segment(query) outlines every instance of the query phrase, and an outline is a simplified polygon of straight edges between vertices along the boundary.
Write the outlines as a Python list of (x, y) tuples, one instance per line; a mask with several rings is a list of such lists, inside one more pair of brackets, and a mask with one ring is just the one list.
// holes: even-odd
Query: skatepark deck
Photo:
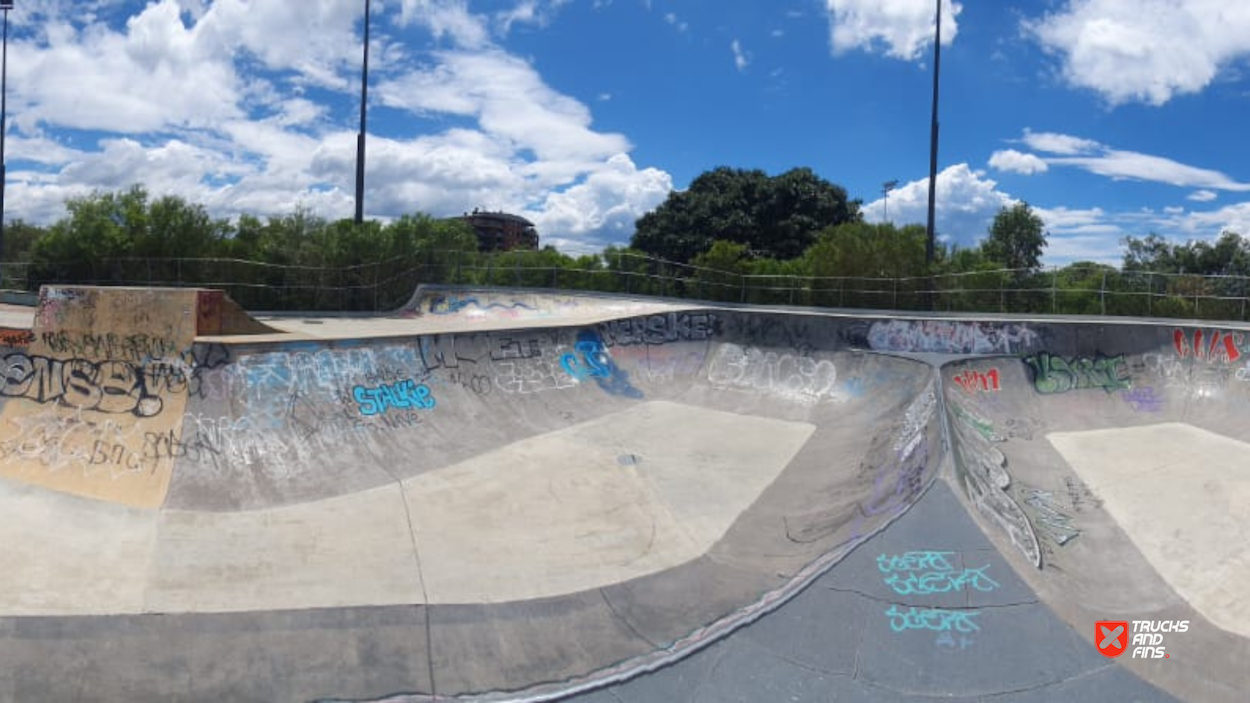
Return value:
[[(1033, 319), (735, 307), (633, 297), (499, 289), (421, 287), (401, 310), (376, 316), (245, 314), (217, 291), (46, 287), (26, 329), (20, 309), (2, 311), (5, 380), (0, 389), (0, 540), (0, 698), (11, 700), (580, 700), (586, 702), (769, 700), (1240, 700), (1249, 686), (1250, 475), (1243, 408), (1250, 400), (1246, 328), (1155, 320)], [(1096, 621), (1187, 621), (1186, 631), (1148, 639), (1168, 658), (1106, 657), (1096, 649)]]

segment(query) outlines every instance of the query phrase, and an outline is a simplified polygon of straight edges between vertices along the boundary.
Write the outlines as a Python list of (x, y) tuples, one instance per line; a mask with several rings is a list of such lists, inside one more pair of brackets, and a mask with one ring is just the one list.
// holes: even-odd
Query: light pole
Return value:
[(933, 91), (931, 129), (931, 143), (928, 200), (927, 236), (926, 245), (926, 262), (932, 265), (935, 255), (935, 211), (939, 124), (938, 117), (939, 77), (940, 73), (941, 13), (942, 0), (936, 0), (935, 41)]
[[(3, 42), (0, 57), (0, 263), (3, 259), (4, 225), (5, 202), (4, 195), (7, 177), (4, 152), (5, 134), (7, 130), (7, 51), (8, 17), (9, 10), (13, 9), (14, 0), (0, 0), (0, 11), (3, 11)], [(0, 266), (0, 284), (3, 280), (3, 270)]]
[(360, 126), (357, 138), (356, 174), (355, 183), (355, 224), (360, 225), (363, 219), (364, 170), (365, 156), (366, 113), (367, 93), (370, 16), (370, 0), (365, 0), (364, 35), (364, 41), (360, 109)]
[(898, 183), (897, 179), (886, 182), (882, 184), (883, 202), (883, 223), (888, 223), (888, 193), (897, 187)]

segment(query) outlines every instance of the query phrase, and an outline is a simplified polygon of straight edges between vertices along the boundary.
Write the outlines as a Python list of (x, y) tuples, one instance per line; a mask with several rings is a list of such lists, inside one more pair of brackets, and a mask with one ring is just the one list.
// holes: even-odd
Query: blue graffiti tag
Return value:
[(392, 384), (384, 383), (372, 388), (358, 385), (352, 389), (353, 397), (359, 405), (360, 413), (365, 416), (371, 416), (386, 412), (391, 408), (418, 409), (431, 409), (435, 407), (436, 401), (426, 384), (417, 384), (413, 379), (405, 379)]
[(594, 331), (583, 331), (578, 334), (578, 339), (574, 346), (576, 353), (568, 352), (561, 355), (560, 363), (565, 372), (578, 381), (589, 379), (593, 379), (602, 390), (611, 394), (640, 399), (644, 395), (629, 382), (627, 373), (615, 364), (605, 347), (598, 333)]
[(897, 605), (892, 605), (884, 614), (890, 618), (890, 627), (895, 633), (910, 630), (929, 630), (939, 632), (955, 631), (966, 634), (979, 631), (979, 627), (974, 619), (980, 612), (973, 610), (955, 610), (940, 608), (921, 608), (911, 607), (905, 611), (899, 609)]
[(947, 559), (953, 552), (922, 551), (905, 553), (901, 555), (879, 555), (876, 561), (880, 572), (890, 574), (883, 581), (900, 595), (928, 595), (953, 591), (963, 591), (967, 587), (983, 592), (991, 592), (1001, 586), (986, 574), (989, 564), (976, 568), (965, 568), (958, 572)]
[(508, 304), (497, 302), (482, 304), (476, 297), (461, 297), (454, 295), (436, 295), (429, 302), (429, 312), (438, 315), (445, 315), (454, 314), (470, 306), (480, 309), (501, 309), (510, 310), (523, 309), (532, 311), (536, 308), (516, 300)]

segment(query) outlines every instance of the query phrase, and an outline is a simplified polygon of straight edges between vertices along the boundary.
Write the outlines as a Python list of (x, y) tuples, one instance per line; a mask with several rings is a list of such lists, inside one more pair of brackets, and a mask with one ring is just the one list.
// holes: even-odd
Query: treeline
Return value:
[(328, 221), (304, 210), (265, 219), (244, 215), (233, 221), (211, 217), (204, 207), (174, 196), (152, 198), (143, 187), (70, 199), (66, 215), (47, 228), (14, 221), (5, 230), (2, 286), (35, 290), (43, 283), (135, 285), (198, 285), (224, 288), (245, 307), (255, 310), (386, 310), (400, 306), (418, 283), (541, 287), (684, 297), (735, 302), (877, 308), (1174, 316), (1245, 320), (1250, 241), (1228, 232), (1216, 241), (1173, 244), (1156, 235), (1125, 239), (1122, 269), (1086, 262), (1043, 271), (1039, 262), (1047, 241), (1042, 222), (1025, 202), (1002, 209), (978, 246), (960, 248), (937, 245), (933, 264), (926, 262), (926, 234), (923, 225), (868, 224), (846, 192), (801, 168), (771, 179), (759, 172), (716, 169), (641, 218), (630, 245), (575, 257), (550, 248), (530, 252), (480, 253), (473, 230), (460, 219), (437, 219), (417, 212), (388, 222)]

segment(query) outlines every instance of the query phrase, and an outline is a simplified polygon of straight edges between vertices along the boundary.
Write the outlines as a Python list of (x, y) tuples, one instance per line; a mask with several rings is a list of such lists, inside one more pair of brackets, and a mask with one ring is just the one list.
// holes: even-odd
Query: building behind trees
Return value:
[(539, 245), (539, 236), (534, 224), (523, 217), (501, 212), (490, 212), (474, 209), (472, 213), (467, 213), (461, 218), (471, 226), (477, 235), (480, 251), (505, 251), (517, 249), (537, 250)]

